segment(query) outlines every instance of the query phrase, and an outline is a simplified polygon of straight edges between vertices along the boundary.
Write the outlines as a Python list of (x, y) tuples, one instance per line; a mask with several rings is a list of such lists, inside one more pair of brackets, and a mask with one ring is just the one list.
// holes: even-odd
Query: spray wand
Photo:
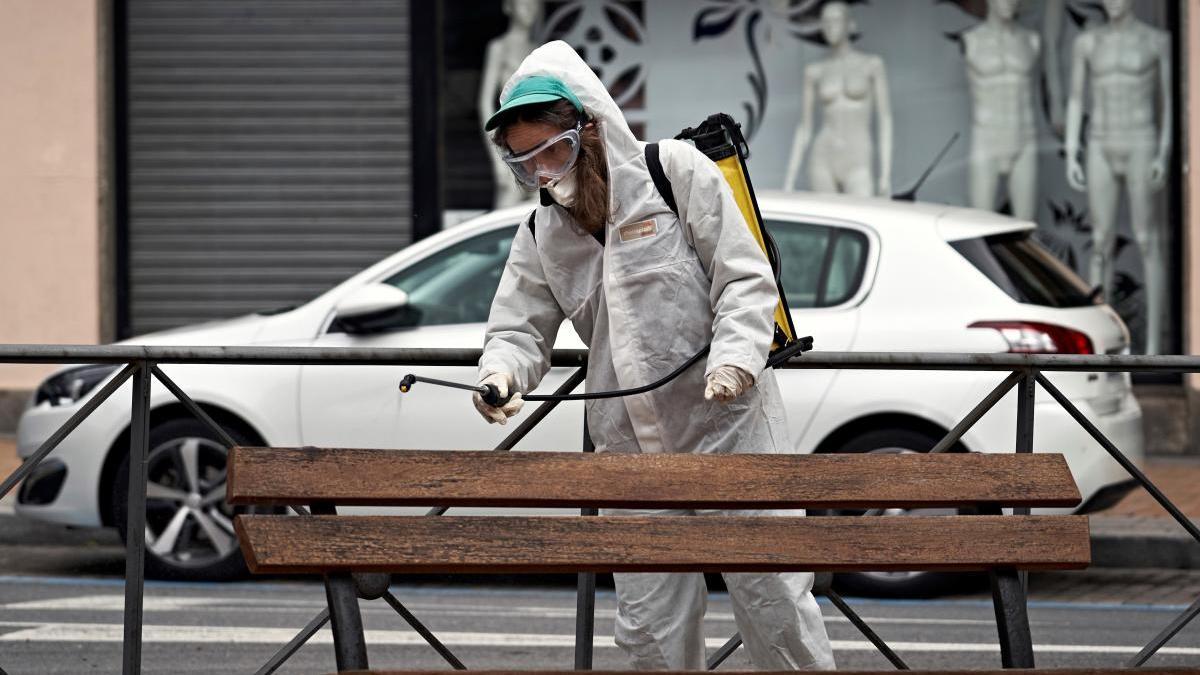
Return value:
[[(711, 345), (706, 345), (672, 372), (654, 382), (638, 387), (618, 390), (560, 395), (547, 395), (531, 394), (522, 396), (524, 401), (558, 401), (591, 400), (629, 396), (640, 394), (659, 388), (677, 377), (708, 354)], [(499, 407), (505, 404), (512, 396), (501, 398), (498, 389), (492, 384), (471, 385), (409, 374), (400, 379), (399, 388), (402, 393), (408, 393), (414, 384), (419, 382), (452, 388), (471, 391), (479, 393), (484, 402), (493, 407)], [(809, 336), (797, 339), (787, 346), (770, 355), (764, 368), (776, 368), (789, 359), (813, 348), (813, 338)]]

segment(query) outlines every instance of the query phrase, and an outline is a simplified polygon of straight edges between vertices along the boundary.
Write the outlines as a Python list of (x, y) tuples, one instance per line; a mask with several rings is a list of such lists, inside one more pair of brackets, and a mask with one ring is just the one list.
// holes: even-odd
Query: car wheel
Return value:
[[(969, 573), (942, 573), (911, 571), (839, 573), (834, 578), (835, 587), (848, 594), (875, 597), (896, 597), (901, 598), (932, 597), (979, 586), (985, 576)], [(924, 432), (908, 429), (891, 429), (867, 432), (852, 439), (836, 450), (842, 453), (925, 453), (932, 449), (940, 439)], [(918, 515), (923, 516), (948, 515), (960, 512), (953, 509), (888, 509), (884, 515)], [(861, 515), (863, 511), (824, 512), (828, 515)]]
[[(225, 501), (227, 449), (206, 425), (194, 419), (173, 419), (154, 426), (149, 433), (147, 462), (146, 541), (145, 570), (147, 577), (196, 580), (227, 580), (245, 575), (246, 569), (233, 528), (234, 511)], [(127, 537), (127, 496), (129, 460), (127, 455), (119, 466), (112, 495), (112, 512), (123, 542)], [(236, 433), (231, 433), (237, 442), (251, 442)]]

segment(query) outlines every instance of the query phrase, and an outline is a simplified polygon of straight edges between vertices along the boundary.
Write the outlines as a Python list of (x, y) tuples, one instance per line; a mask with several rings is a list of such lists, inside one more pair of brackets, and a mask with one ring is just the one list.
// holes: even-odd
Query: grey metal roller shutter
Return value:
[(407, 0), (127, 0), (128, 266), (129, 329), (135, 334), (300, 303), (412, 241), (409, 12)]

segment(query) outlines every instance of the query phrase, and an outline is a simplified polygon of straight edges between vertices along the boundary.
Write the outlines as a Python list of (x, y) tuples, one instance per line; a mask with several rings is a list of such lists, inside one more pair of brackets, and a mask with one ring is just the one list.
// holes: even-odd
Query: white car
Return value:
[[(1084, 283), (1032, 239), (1034, 224), (980, 211), (947, 206), (825, 195), (763, 193), (760, 206), (781, 252), (785, 287), (799, 335), (813, 335), (818, 351), (1018, 352), (1128, 353), (1128, 332), (1115, 312), (1097, 301)], [(515, 231), (529, 211), (527, 207), (494, 212), (407, 247), (298, 308), (174, 330), (128, 341), (146, 345), (282, 345), (334, 347), (480, 347), (487, 315)], [(439, 449), (490, 449), (512, 428), (483, 423), (464, 392), (423, 384), (402, 395), (397, 382), (408, 372), (473, 384), (475, 369), (429, 367), (172, 365), (165, 372), (246, 444)], [(797, 453), (926, 451), (1004, 377), (1004, 372), (780, 370), (779, 377)], [(159, 577), (222, 578), (237, 574), (242, 565), (223, 498), (225, 449), (155, 381), (152, 395), (146, 571)], [(24, 517), (83, 527), (115, 526), (123, 530), (130, 401), (128, 384), (69, 436), (21, 488), (15, 510)], [(1128, 475), (1044, 392), (1036, 404), (1035, 450), (1065, 453), (1084, 497), (1084, 511), (1105, 507), (1129, 489)], [(1050, 378), (1135, 462), (1143, 453), (1142, 419), (1127, 374), (1055, 373)], [(18, 453), (27, 457), (78, 408), (81, 400), (115, 371), (115, 367), (67, 367), (42, 383), (18, 424)], [(1010, 394), (963, 437), (959, 450), (1012, 453), (1015, 441), (1015, 394)], [(554, 411), (518, 448), (569, 451), (581, 448), (582, 405), (567, 402)], [(932, 576), (882, 574), (857, 577), (878, 590), (918, 591)], [(538, 390), (550, 391), (567, 377), (567, 369), (555, 369)], [(583, 346), (566, 323), (557, 346)]]

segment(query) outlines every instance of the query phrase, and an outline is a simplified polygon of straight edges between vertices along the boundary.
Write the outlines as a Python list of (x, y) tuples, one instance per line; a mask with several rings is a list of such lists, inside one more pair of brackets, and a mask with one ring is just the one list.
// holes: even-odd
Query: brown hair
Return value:
[[(576, 183), (575, 203), (565, 208), (578, 225), (589, 234), (594, 234), (604, 227), (609, 217), (608, 178), (604, 144), (600, 133), (599, 122), (592, 120), (584, 125), (580, 132), (580, 152), (573, 170)], [(504, 118), (492, 136), (492, 142), (501, 148), (507, 149), (507, 131), (516, 122), (545, 124), (564, 130), (575, 128), (582, 115), (565, 99), (545, 104), (533, 104), (517, 108)]]

